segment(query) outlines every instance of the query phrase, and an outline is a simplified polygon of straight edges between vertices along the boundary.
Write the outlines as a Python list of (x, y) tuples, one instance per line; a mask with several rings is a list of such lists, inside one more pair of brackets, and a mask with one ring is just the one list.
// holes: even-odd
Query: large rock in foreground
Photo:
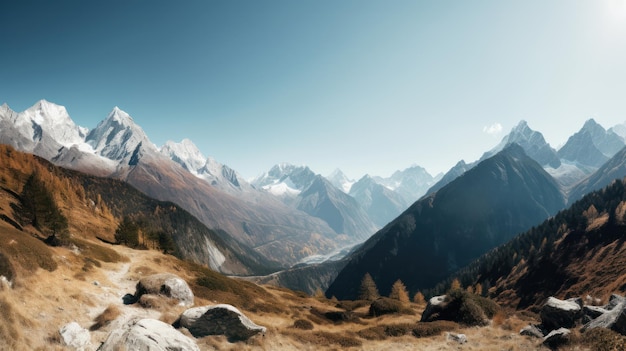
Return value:
[(197, 307), (186, 310), (180, 317), (180, 326), (188, 329), (192, 335), (198, 338), (210, 335), (225, 335), (232, 341), (245, 340), (258, 333), (265, 334), (266, 328), (255, 324), (235, 307), (227, 304), (218, 304), (220, 305)]
[(623, 335), (626, 335), (626, 302), (621, 302), (615, 306), (608, 306), (613, 308), (609, 310), (587, 323), (581, 330), (585, 331), (589, 329), (600, 328), (604, 328), (611, 329)]
[(552, 331), (563, 327), (566, 328), (571, 328), (575, 326), (577, 320), (581, 318), (582, 314), (581, 306), (577, 301), (561, 300), (554, 297), (549, 297), (542, 307), (540, 314), (542, 324), (547, 331)]
[(200, 351), (195, 341), (182, 334), (170, 325), (160, 321), (152, 319), (142, 319), (128, 322), (122, 328), (112, 331), (104, 342), (97, 351), (116, 351), (123, 350), (146, 351), (172, 351), (176, 350), (195, 351)]
[(90, 344), (91, 338), (89, 331), (83, 328), (76, 322), (72, 322), (63, 326), (59, 329), (59, 333), (61, 337), (63, 344), (72, 348), (76, 350), (83, 350)]
[(487, 325), (491, 319), (500, 308), (496, 303), (486, 298), (473, 294), (461, 289), (450, 290), (447, 295), (437, 296), (430, 299), (428, 304), (421, 317), (421, 322), (428, 322), (438, 320), (448, 320), (470, 326), (476, 326)]
[(437, 317), (439, 313), (443, 310), (446, 304), (446, 295), (441, 295), (439, 296), (435, 296), (430, 299), (429, 300), (427, 305), (421, 316), (421, 322), (431, 321)]
[(174, 299), (178, 300), (181, 306), (192, 306), (194, 303), (194, 295), (187, 283), (181, 278), (173, 274), (165, 273), (148, 276), (142, 279), (137, 284), (134, 299), (139, 300), (142, 295), (149, 294), (165, 296)]
[(570, 338), (571, 332), (568, 328), (560, 328), (550, 332), (549, 334), (545, 336), (543, 340), (543, 344), (553, 349), (558, 347), (568, 342)]

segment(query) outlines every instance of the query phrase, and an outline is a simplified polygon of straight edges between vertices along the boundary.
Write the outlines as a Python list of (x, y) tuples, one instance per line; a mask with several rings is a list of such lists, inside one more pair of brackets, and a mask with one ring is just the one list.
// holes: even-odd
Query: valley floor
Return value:
[[(116, 262), (103, 262), (86, 257), (84, 252), (62, 248), (52, 248), (58, 268), (51, 272), (39, 269), (27, 276), (19, 277), (12, 288), (4, 284), (0, 293), (0, 306), (4, 319), (0, 326), (0, 332), (12, 339), (2, 346), (17, 350), (65, 350), (61, 343), (58, 331), (61, 326), (74, 321), (84, 328), (91, 329), (91, 346), (87, 350), (96, 350), (111, 332), (133, 317), (154, 318), (172, 324), (185, 308), (170, 303), (147, 308), (137, 305), (124, 305), (123, 296), (135, 293), (135, 285), (140, 278), (150, 274), (168, 272), (176, 274), (189, 281), (195, 280), (194, 272), (188, 271), (183, 263), (170, 256), (147, 250), (142, 251), (99, 243), (94, 245), (116, 250), (120, 256)], [(245, 302), (237, 298), (233, 292), (196, 292), (196, 306), (231, 302), (257, 324), (267, 327), (267, 334), (254, 336), (245, 342), (230, 343), (224, 336), (211, 336), (196, 340), (201, 350), (341, 350), (345, 349), (364, 350), (506, 350), (517, 351), (542, 349), (539, 340), (518, 335), (519, 329), (528, 324), (529, 320), (521, 320), (515, 315), (501, 316), (491, 326), (478, 328), (454, 327), (450, 332), (467, 334), (468, 343), (462, 344), (447, 339), (445, 331), (433, 336), (418, 338), (411, 334), (410, 327), (419, 320), (422, 308), (412, 303), (405, 314), (367, 317), (367, 305), (354, 309), (355, 318), (337, 324), (323, 317), (323, 311), (342, 311), (334, 301), (311, 297), (284, 289), (267, 286), (254, 287), (255, 295), (248, 295)], [(402, 336), (390, 336), (379, 333), (386, 326), (396, 328)], [(117, 312), (102, 323), (96, 323), (107, 308)], [(305, 321), (312, 329), (294, 328), (295, 321)]]

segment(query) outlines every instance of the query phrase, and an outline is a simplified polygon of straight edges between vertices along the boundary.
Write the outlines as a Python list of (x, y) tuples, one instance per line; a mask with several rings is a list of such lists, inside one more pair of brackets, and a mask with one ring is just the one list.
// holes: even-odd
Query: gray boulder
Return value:
[(625, 298), (621, 296), (616, 294), (612, 294), (609, 299), (609, 300), (608, 304), (603, 307), (607, 310), (611, 310), (615, 308), (617, 306), (623, 304), (626, 300)]
[(570, 298), (564, 301), (571, 302), (578, 304), (581, 309), (584, 305), (583, 299), (579, 297), (574, 297), (576, 298)]
[(544, 337), (543, 344), (551, 348), (555, 348), (568, 342), (570, 337), (571, 331), (566, 328), (560, 328), (550, 332), (549, 334)]
[(540, 313), (540, 318), (545, 329), (549, 331), (561, 328), (571, 328), (575, 326), (577, 320), (581, 319), (582, 313), (581, 305), (574, 301), (561, 300), (553, 297), (549, 297), (542, 307)]
[(603, 308), (604, 307), (585, 305), (582, 310), (583, 316), (583, 323), (587, 323), (595, 319), (608, 312), (610, 311)]
[(220, 304), (212, 306), (207, 306), (192, 308), (185, 311), (181, 316), (179, 322), (181, 327), (187, 328), (192, 335), (197, 338), (209, 335), (225, 335), (232, 341), (245, 340), (256, 334), (266, 334), (266, 328), (255, 324), (235, 307), (227, 304)]
[(75, 349), (76, 350), (83, 350), (90, 344), (91, 340), (91, 336), (88, 330), (83, 328), (76, 322), (72, 322), (63, 326), (59, 329), (59, 333), (61, 337), (61, 340), (64, 345)]
[(152, 319), (143, 319), (139, 320), (133, 320), (124, 325), (123, 327), (110, 333), (106, 340), (97, 351), (115, 351), (122, 350), (145, 351), (200, 351), (195, 341), (184, 335), (175, 329), (170, 325), (160, 321)]
[(192, 306), (194, 303), (194, 297), (193, 293), (186, 282), (181, 278), (173, 274), (166, 273), (148, 276), (142, 279), (137, 283), (134, 299), (138, 301), (142, 295), (149, 294), (165, 296), (179, 301), (179, 305), (184, 306)]
[(538, 338), (542, 338), (545, 336), (544, 333), (538, 326), (534, 325), (528, 325), (520, 330), (520, 335), (530, 336), (531, 337)]
[(423, 322), (430, 321), (433, 317), (441, 312), (445, 308), (446, 304), (446, 295), (441, 295), (439, 296), (435, 296), (430, 299), (429, 300), (422, 314), (421, 321)]
[(611, 329), (621, 334), (626, 335), (626, 302), (622, 302), (617, 305), (596, 318), (592, 320), (583, 326), (582, 330), (585, 331), (590, 329), (599, 328), (606, 328)]

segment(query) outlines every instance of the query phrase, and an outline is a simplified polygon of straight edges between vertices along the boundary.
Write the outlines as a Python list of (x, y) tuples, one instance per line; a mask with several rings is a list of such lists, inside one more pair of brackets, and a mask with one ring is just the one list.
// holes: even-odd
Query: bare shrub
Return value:
[(299, 319), (294, 322), (293, 327), (297, 329), (306, 330), (310, 330), (314, 329), (314, 327), (313, 323), (307, 320), (301, 319)]
[(626, 337), (609, 329), (603, 328), (595, 328), (586, 331), (582, 336), (582, 343), (593, 350), (600, 351), (626, 350)]
[(443, 320), (428, 322), (419, 322), (413, 327), (412, 333), (415, 337), (419, 338), (432, 336), (439, 335), (444, 332), (454, 330), (459, 328), (458, 324), (454, 322)]
[(94, 324), (90, 328), (91, 332), (92, 331), (98, 330), (107, 325), (120, 316), (121, 312), (117, 306), (113, 305), (109, 305), (103, 312), (94, 319)]

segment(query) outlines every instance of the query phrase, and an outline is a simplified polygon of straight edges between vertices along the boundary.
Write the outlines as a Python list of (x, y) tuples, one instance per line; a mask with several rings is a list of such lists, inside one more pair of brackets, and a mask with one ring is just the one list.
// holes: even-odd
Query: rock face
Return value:
[(186, 282), (181, 278), (173, 274), (165, 273), (163, 274), (157, 274), (149, 276), (140, 280), (136, 287), (135, 300), (139, 300), (142, 295), (149, 294), (160, 295), (175, 299), (179, 301), (179, 305), (184, 306), (192, 306), (194, 302), (194, 297), (193, 293)]
[(446, 295), (441, 295), (439, 296), (435, 296), (430, 299), (422, 315), (421, 322), (430, 321), (432, 316), (439, 313), (443, 310), (445, 305)]
[(582, 315), (581, 305), (577, 301), (569, 300), (561, 300), (553, 297), (549, 297), (542, 307), (540, 314), (543, 326), (549, 331), (561, 328), (562, 327), (569, 328), (574, 327), (575, 323)]
[(111, 332), (104, 343), (100, 346), (99, 351), (134, 350), (141, 351), (171, 351), (175, 350), (196, 351), (200, 351), (195, 341), (182, 334), (170, 325), (154, 319), (143, 319), (131, 321), (121, 328)]
[(82, 328), (77, 322), (72, 322), (65, 325), (59, 329), (60, 336), (62, 341), (64, 345), (71, 347), (77, 350), (83, 350), (90, 344), (91, 340), (91, 336), (88, 330)]
[[(611, 329), (621, 334), (626, 335), (626, 302), (621, 298), (622, 301), (615, 305), (610, 302), (605, 308), (605, 312), (583, 326), (582, 330), (584, 331), (589, 329), (600, 328), (604, 328)], [(613, 303), (617, 302), (620, 299), (614, 299)]]
[(240, 340), (245, 340), (258, 333), (265, 334), (266, 328), (255, 324), (235, 307), (227, 304), (218, 304), (220, 305), (197, 307), (186, 310), (180, 317), (180, 326), (188, 329), (193, 336), (198, 337), (203, 337), (209, 335), (225, 335), (231, 340), (235, 341)]

